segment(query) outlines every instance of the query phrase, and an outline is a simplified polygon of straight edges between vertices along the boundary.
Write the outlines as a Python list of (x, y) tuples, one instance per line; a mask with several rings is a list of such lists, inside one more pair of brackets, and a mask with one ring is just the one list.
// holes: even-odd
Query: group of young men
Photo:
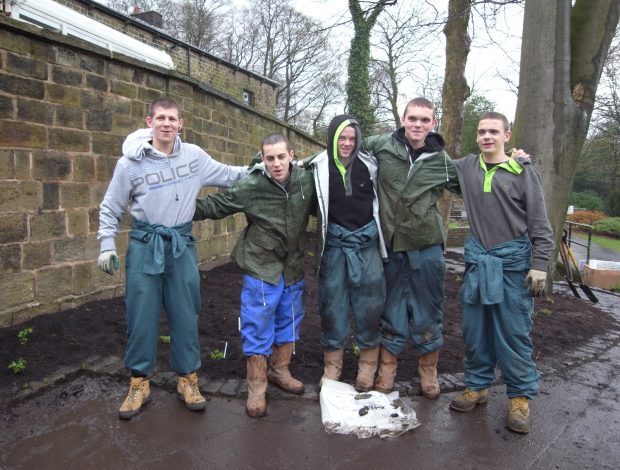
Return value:
[[(100, 209), (101, 270), (112, 274), (120, 267), (114, 243), (121, 216), (127, 208), (134, 219), (126, 259), (126, 310), (129, 336), (125, 364), (131, 370), (130, 390), (118, 414), (123, 419), (131, 419), (149, 398), (149, 375), (154, 371), (160, 307), (167, 311), (171, 340), (171, 366), (178, 374), (178, 395), (192, 411), (205, 408), (195, 372), (201, 367), (196, 318), (200, 310), (199, 282), (191, 220), (216, 219), (243, 212), (248, 223), (233, 249), (232, 258), (244, 270), (240, 319), (243, 352), (247, 359), (248, 396), (245, 409), (250, 417), (264, 416), (268, 381), (291, 393), (303, 393), (305, 385), (291, 375), (289, 368), (303, 317), (303, 259), (305, 234), (310, 214), (318, 216), (318, 288), (324, 370), (321, 381), (340, 379), (344, 348), (352, 333), (349, 311), (355, 323), (353, 338), (360, 351), (355, 387), (359, 392), (374, 390), (386, 393), (393, 390), (398, 356), (410, 341), (419, 353), (420, 393), (432, 400), (440, 395), (436, 366), (443, 341), (442, 331), (445, 267), (443, 222), (435, 204), (445, 189), (463, 194), (472, 234), (465, 243), (465, 273), (462, 294), (466, 389), (449, 404), (453, 410), (468, 411), (485, 401), (498, 364), (510, 399), (506, 427), (522, 434), (530, 431), (529, 402), (537, 393), (539, 376), (531, 356), (532, 296), (546, 293), (546, 267), (554, 243), (538, 175), (529, 163), (508, 157), (503, 150), (511, 135), (504, 115), (487, 112), (480, 121), (476, 137), (482, 153), (454, 161), (446, 154), (442, 137), (431, 131), (435, 125), (435, 108), (430, 101), (418, 97), (407, 104), (398, 130), (364, 139), (354, 116), (337, 115), (329, 125), (326, 151), (297, 163), (286, 136), (271, 133), (261, 141), (261, 161), (248, 168), (222, 165), (196, 146), (181, 142), (178, 134), (182, 124), (177, 106), (169, 97), (153, 101), (145, 128), (129, 135)], [(195, 201), (201, 186), (233, 187)]]

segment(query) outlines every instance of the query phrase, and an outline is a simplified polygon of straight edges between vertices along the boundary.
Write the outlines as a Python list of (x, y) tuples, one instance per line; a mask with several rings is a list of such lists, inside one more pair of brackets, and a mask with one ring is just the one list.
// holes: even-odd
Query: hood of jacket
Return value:
[[(415, 150), (419, 153), (432, 153), (437, 152), (445, 148), (445, 142), (443, 138), (439, 133), (429, 132), (425, 139), (424, 147)], [(404, 126), (394, 131), (394, 137), (399, 141), (405, 144), (412, 154), (413, 150), (409, 142), (405, 136), (405, 131)]]
[[(167, 158), (168, 155), (155, 149), (152, 145), (152, 128), (142, 128), (144, 129), (139, 129), (128, 135), (122, 145), (122, 152), (123, 156), (131, 160), (140, 161), (143, 157), (148, 156), (154, 158)], [(170, 157), (176, 156), (180, 150), (181, 144), (181, 140), (179, 135), (177, 135), (174, 144), (172, 153)]]
[(329, 156), (332, 160), (336, 158), (338, 153), (338, 140), (341, 133), (347, 126), (351, 126), (355, 129), (356, 135), (356, 144), (351, 156), (353, 158), (357, 155), (362, 143), (362, 138), (361, 129), (359, 124), (355, 117), (346, 114), (342, 114), (333, 118), (328, 127), (327, 132), (327, 151)]

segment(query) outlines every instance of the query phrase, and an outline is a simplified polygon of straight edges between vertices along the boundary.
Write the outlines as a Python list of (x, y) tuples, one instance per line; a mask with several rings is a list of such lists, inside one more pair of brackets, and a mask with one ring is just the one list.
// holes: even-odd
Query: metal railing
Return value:
[[(588, 224), (566, 221), (565, 224), (565, 232), (569, 248), (573, 244), (581, 246), (586, 248), (586, 264), (588, 264), (590, 260), (591, 241), (593, 226)], [(584, 243), (578, 240), (573, 239), (572, 236), (573, 227), (577, 227), (581, 230), (587, 230), (587, 243)]]

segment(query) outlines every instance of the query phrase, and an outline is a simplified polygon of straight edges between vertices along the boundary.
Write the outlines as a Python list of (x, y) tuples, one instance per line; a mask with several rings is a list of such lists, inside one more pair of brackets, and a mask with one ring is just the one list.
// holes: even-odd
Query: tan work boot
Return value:
[(304, 394), (304, 384), (300, 381), (292, 377), (289, 368), (293, 351), (293, 343), (286, 343), (279, 346), (273, 345), (272, 350), (270, 365), (267, 375), (268, 381), (287, 392), (295, 394)]
[(372, 390), (376, 371), (377, 371), (380, 347), (378, 346), (374, 348), (360, 350), (358, 362), (358, 371), (354, 389), (359, 392), (366, 392)]
[(437, 377), (437, 366), (439, 353), (439, 349), (435, 351), (422, 355), (419, 359), (419, 364), (418, 371), (420, 378), (420, 386), (422, 394), (429, 399), (437, 399), (440, 395), (440, 389)]
[(376, 379), (375, 378), (374, 386), (375, 390), (384, 393), (390, 393), (393, 389), (397, 366), (397, 356), (393, 354), (383, 346), (380, 349), (380, 353), (379, 366)]
[(265, 415), (266, 411), (266, 399), (265, 395), (267, 390), (267, 368), (266, 357), (262, 355), (254, 355), (247, 358), (247, 373), (248, 395), (246, 403), (246, 411), (249, 416), (255, 418), (259, 418)]
[(138, 413), (143, 405), (149, 400), (150, 391), (149, 380), (145, 377), (130, 377), (130, 386), (128, 394), (119, 410), (119, 419), (128, 420)]
[(321, 377), (321, 385), (324, 378), (334, 380), (339, 380), (341, 375), (343, 360), (343, 349), (339, 349), (334, 351), (324, 351), (324, 370), (322, 378)]
[(529, 433), (530, 429), (530, 423), (529, 400), (527, 397), (519, 396), (510, 399), (509, 411), (506, 420), (506, 425), (508, 429), (518, 433)]
[(484, 389), (476, 391), (466, 388), (462, 393), (452, 400), (449, 407), (457, 411), (464, 412), (470, 411), (474, 409), (476, 405), (486, 403), (488, 398), (488, 389)]
[(178, 376), (177, 393), (178, 398), (184, 401), (187, 408), (193, 411), (198, 411), (206, 409), (206, 400), (201, 394), (198, 385), (198, 380), (196, 372), (193, 372), (185, 376)]

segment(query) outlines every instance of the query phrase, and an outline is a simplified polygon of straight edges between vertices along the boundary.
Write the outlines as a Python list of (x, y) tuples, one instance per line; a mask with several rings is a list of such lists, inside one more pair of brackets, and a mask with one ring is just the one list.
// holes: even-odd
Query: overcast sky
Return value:
[[(479, 16), (473, 15), (474, 30), (472, 47), (468, 59), (466, 74), (469, 86), (473, 86), (475, 92), (496, 103), (498, 111), (506, 115), (511, 122), (514, 118), (517, 97), (515, 93), (511, 92), (507, 83), (496, 76), (498, 70), (513, 77), (516, 85), (518, 81), (518, 64), (520, 57), (520, 39), (522, 28), (522, 6), (506, 6), (501, 15), (497, 17), (496, 28), (501, 31), (494, 31), (493, 42), (489, 37)], [(350, 19), (347, 0), (295, 0), (296, 9), (319, 20), (325, 24), (329, 24)], [(445, 61), (444, 56), (445, 44), (440, 34), (440, 43), (432, 50), (440, 64), (442, 77)], [(348, 46), (353, 29), (350, 23), (339, 28), (338, 39)], [(428, 0), (441, 13), (447, 10), (448, 0)], [(399, 3), (408, 3), (412, 0), (399, 0)]]

